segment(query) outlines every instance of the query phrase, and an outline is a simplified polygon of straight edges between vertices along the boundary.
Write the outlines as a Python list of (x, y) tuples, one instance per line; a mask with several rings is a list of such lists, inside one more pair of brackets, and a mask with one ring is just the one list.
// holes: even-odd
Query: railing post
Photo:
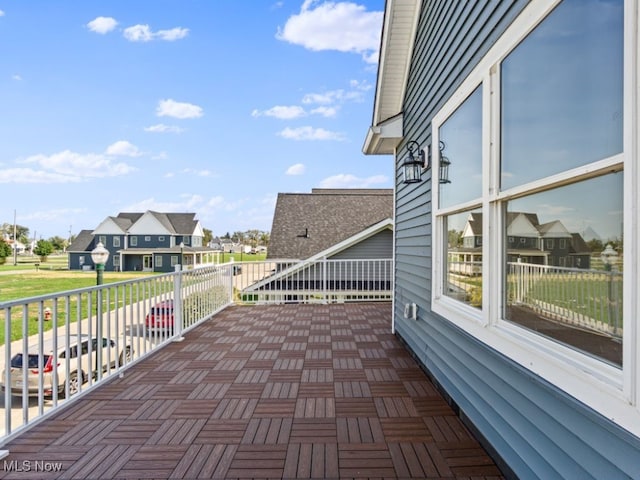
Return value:
[(322, 269), (323, 288), (323, 292), (324, 304), (328, 303), (327, 292), (327, 258), (323, 256)]
[(181, 265), (180, 269), (174, 276), (174, 291), (173, 295), (174, 301), (174, 334), (175, 336), (174, 341), (180, 342), (184, 340), (182, 333), (184, 320), (183, 316), (182, 293), (182, 288), (183, 266)]

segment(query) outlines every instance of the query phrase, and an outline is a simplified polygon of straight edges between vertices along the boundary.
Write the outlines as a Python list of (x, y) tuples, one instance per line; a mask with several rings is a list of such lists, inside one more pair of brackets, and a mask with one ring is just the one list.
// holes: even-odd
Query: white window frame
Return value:
[[(538, 0), (530, 3), (495, 44), (432, 120), (432, 145), (438, 145), (440, 127), (478, 86), (482, 85), (482, 146), (483, 178), (482, 192), (483, 236), (489, 240), (483, 243), (483, 310), (475, 309), (443, 294), (447, 232), (443, 229), (444, 216), (478, 207), (477, 201), (439, 210), (437, 175), (440, 161), (439, 149), (433, 149), (434, 187), (432, 193), (433, 250), (431, 302), (433, 311), (552, 384), (571, 395), (635, 435), (640, 436), (640, 321), (640, 297), (637, 293), (640, 287), (640, 223), (636, 215), (640, 208), (640, 171), (638, 155), (640, 96), (636, 92), (640, 79), (639, 4), (640, 0), (624, 0), (624, 77), (623, 100), (624, 107), (623, 153), (537, 181), (503, 191), (498, 189), (500, 172), (496, 166), (500, 142), (500, 62), (559, 4), (561, 0)], [(500, 319), (502, 309), (503, 255), (507, 247), (500, 209), (505, 202), (539, 186), (546, 189), (551, 185), (561, 186), (571, 180), (604, 174), (621, 162), (624, 169), (624, 302), (623, 365), (621, 369), (548, 339), (512, 323)], [(485, 272), (501, 272), (489, 276)]]
[(120, 237), (118, 236), (114, 236), (112, 239), (112, 246), (116, 248), (119, 248), (120, 246)]

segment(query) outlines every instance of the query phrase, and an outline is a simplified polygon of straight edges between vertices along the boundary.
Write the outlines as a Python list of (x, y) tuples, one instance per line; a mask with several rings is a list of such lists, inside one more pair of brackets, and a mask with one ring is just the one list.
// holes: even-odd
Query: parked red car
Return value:
[(146, 316), (145, 320), (145, 324), (148, 329), (174, 329), (174, 307), (173, 300), (165, 300), (167, 301), (162, 301), (154, 305)]

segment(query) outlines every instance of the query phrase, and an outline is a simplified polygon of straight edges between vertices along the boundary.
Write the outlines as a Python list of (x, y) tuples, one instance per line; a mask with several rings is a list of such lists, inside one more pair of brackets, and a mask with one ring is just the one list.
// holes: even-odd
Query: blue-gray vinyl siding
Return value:
[(380, 232), (328, 258), (332, 260), (343, 260), (347, 259), (360, 260), (383, 259), (390, 259), (393, 255), (393, 233), (391, 229), (387, 229)]
[[(431, 197), (431, 170), (427, 171), (421, 183), (406, 185), (402, 183), (400, 164), (403, 158), (401, 153), (396, 160), (395, 265), (395, 331), (408, 345), (430, 374), (477, 432), (504, 463), (504, 472), (522, 479), (533, 478), (595, 479), (640, 478), (640, 440), (499, 353), (493, 350), (431, 311), (430, 298), (432, 252)], [(491, 46), (529, 2), (523, 0), (477, 1), (423, 0), (404, 104), (404, 140), (397, 151), (404, 152), (405, 142), (414, 140), (424, 147), (431, 143), (431, 120)], [(418, 321), (403, 318), (404, 303), (415, 302), (419, 307)]]

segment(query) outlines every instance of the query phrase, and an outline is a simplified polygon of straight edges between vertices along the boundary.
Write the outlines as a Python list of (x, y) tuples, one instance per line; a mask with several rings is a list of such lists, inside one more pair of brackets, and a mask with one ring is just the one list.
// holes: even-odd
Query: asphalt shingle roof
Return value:
[(268, 258), (305, 259), (363, 231), (367, 228), (393, 216), (393, 189), (313, 189), (311, 193), (280, 193), (277, 200), (271, 232), (268, 253)]

